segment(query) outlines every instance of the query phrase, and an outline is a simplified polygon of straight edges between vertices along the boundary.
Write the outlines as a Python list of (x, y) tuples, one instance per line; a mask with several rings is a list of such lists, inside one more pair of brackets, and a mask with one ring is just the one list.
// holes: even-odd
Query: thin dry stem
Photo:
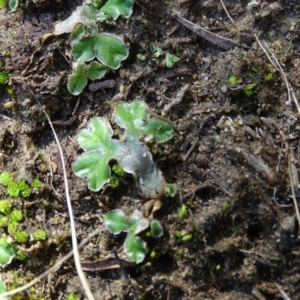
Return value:
[(290, 148), (290, 152), (288, 156), (288, 168), (290, 180), (291, 189), (292, 193), (292, 197), (296, 214), (298, 222), (299, 225), (300, 223), (300, 217), (298, 205), (295, 194), (294, 180), (292, 179), (295, 177), (293, 173), (294, 173), (293, 170), (294, 169), (293, 164), (293, 153), (291, 148), (289, 147)]
[[(286, 102), (286, 106), (287, 105), (291, 104), (292, 100), (293, 100), (295, 104), (298, 111), (298, 114), (300, 114), (300, 107), (296, 96), (293, 90), (291, 85), (288, 80), (286, 75), (281, 66), (278, 60), (269, 47), (265, 41), (264, 42), (265, 48), (255, 33), (254, 35), (259, 45), (266, 55), (268, 59), (275, 69), (279, 71), (286, 86), (288, 94), (288, 101)], [(268, 52), (268, 50), (271, 54), (271, 57)]]
[(280, 285), (275, 282), (274, 282), (276, 286), (280, 292), (284, 300), (291, 300), (291, 299), (283, 290)]
[(227, 16), (232, 23), (236, 28), (238, 28), (234, 21), (231, 17), (227, 10), (225, 5), (223, 1), (224, 0), (220, 0), (220, 1), (225, 12)]
[(65, 163), (62, 148), (51, 121), (47, 113), (44, 111), (49, 123), (56, 141), (59, 151), (63, 170), (63, 174), (65, 189), (65, 193), (67, 204), (70, 221), (71, 234), (72, 240), (72, 245), (74, 260), (77, 272), (85, 292), (89, 300), (94, 300), (94, 297), (91, 291), (88, 283), (81, 266), (78, 248), (77, 237), (75, 226), (71, 201), (69, 193), (69, 189), (67, 175), (65, 167)]

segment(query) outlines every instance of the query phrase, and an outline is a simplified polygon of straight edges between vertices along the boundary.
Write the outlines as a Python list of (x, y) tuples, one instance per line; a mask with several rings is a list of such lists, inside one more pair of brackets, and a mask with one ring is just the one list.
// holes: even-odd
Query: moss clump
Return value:
[(269, 73), (265, 75), (264, 76), (264, 80), (265, 82), (269, 82), (273, 80), (273, 73)]
[(8, 215), (11, 211), (11, 209), (12, 205), (10, 201), (6, 200), (0, 200), (0, 213), (2, 213), (6, 215)]
[(11, 176), (8, 172), (2, 172), (0, 175), (0, 183), (4, 186), (6, 187), (13, 183), (13, 178)]
[(37, 241), (40, 240), (45, 240), (47, 237), (47, 235), (45, 231), (41, 229), (36, 230), (32, 235), (32, 238)]
[(7, 72), (5, 71), (0, 71), (0, 84), (4, 84), (8, 82), (9, 78), (9, 76)]
[(39, 178), (38, 180), (37, 178), (33, 180), (31, 184), (31, 187), (34, 188), (38, 188), (40, 186), (41, 182), (40, 183)]
[(238, 82), (238, 78), (237, 77), (233, 75), (234, 76), (231, 76), (228, 80), (228, 81), (232, 86), (236, 86)]
[(253, 83), (249, 84), (243, 89), (244, 93), (248, 96), (250, 96), (254, 94), (254, 90), (257, 85), (256, 83)]
[(4, 9), (7, 8), (8, 4), (7, 6), (7, 0), (0, 0), (0, 8)]
[(26, 231), (19, 231), (15, 233), (14, 237), (18, 243), (26, 243), (28, 239), (28, 235)]
[(4, 216), (5, 217), (0, 217), (0, 227), (7, 227), (8, 225), (8, 217)]
[(14, 210), (10, 213), (9, 218), (10, 222), (20, 222), (22, 220), (23, 216), (22, 211), (20, 210)]
[(27, 183), (26, 184), (24, 180), (15, 181), (12, 175), (9, 173), (5, 171), (0, 174), (0, 184), (7, 188), (7, 193), (9, 197), (15, 198), (21, 195), (23, 197), (29, 197), (31, 193), (31, 190)]

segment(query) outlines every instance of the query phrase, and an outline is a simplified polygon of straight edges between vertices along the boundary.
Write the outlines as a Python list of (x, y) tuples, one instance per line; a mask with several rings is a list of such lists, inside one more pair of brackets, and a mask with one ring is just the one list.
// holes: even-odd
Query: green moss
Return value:
[(47, 237), (47, 235), (45, 231), (41, 229), (36, 230), (32, 235), (32, 238), (35, 240), (45, 240)]
[(43, 202), (43, 206), (46, 208), (50, 206), (51, 204), (52, 203), (48, 200), (44, 200)]
[(12, 205), (10, 201), (6, 200), (0, 200), (0, 213), (2, 213), (6, 215), (10, 214)]
[(112, 167), (113, 172), (117, 175), (121, 177), (123, 177), (127, 174), (126, 173), (121, 167), (119, 164), (114, 164)]
[(20, 260), (24, 260), (28, 257), (27, 256), (24, 252), (17, 250), (16, 253), (15, 257)]
[(236, 76), (231, 76), (228, 80), (231, 85), (233, 86), (237, 85), (238, 79)]
[(0, 227), (7, 227), (8, 225), (8, 217), (4, 216), (6, 217), (0, 217)]
[(72, 293), (67, 295), (67, 300), (79, 300), (79, 298), (74, 294)]
[(21, 195), (23, 197), (29, 197), (31, 193), (31, 190), (27, 183), (26, 184), (24, 180), (15, 181), (13, 177), (14, 176), (7, 172), (2, 172), (0, 175), (0, 184), (7, 188), (7, 193), (10, 197), (15, 198)]
[(269, 82), (273, 80), (273, 74), (271, 73), (269, 73), (264, 76), (264, 80), (265, 82)]
[(252, 118), (251, 121), (251, 125), (256, 126), (258, 126), (260, 122), (258, 118)]
[(9, 76), (7, 72), (5, 71), (0, 71), (0, 84), (4, 84), (7, 83), (8, 79), (9, 81)]
[(0, 184), (1, 184), (6, 187), (13, 183), (14, 182), (12, 176), (7, 172), (2, 172), (0, 175)]
[(254, 90), (257, 85), (256, 83), (253, 83), (249, 84), (243, 89), (244, 93), (248, 96), (250, 96), (254, 94)]
[(126, 172), (122, 169), (120, 165), (116, 163), (112, 167), (113, 174), (110, 177), (110, 185), (112, 188), (116, 188), (119, 187), (120, 183), (120, 177), (124, 177), (126, 174)]
[(119, 178), (115, 175), (111, 175), (110, 178), (110, 186), (114, 189), (118, 187), (119, 187), (120, 183), (120, 182)]
[(21, 193), (22, 197), (29, 197), (31, 192), (30, 187), (22, 180), (21, 180), (17, 182), (17, 185), (19, 189), (19, 193)]
[(26, 231), (17, 231), (14, 235), (14, 237), (18, 243), (23, 243), (27, 242), (28, 238), (28, 235)]
[(223, 205), (223, 209), (225, 210), (229, 210), (231, 207), (230, 203), (225, 202)]
[(31, 187), (34, 188), (38, 188), (40, 186), (41, 182), (40, 183), (39, 178), (38, 180), (37, 178), (33, 180), (31, 184)]
[(13, 182), (14, 183), (12, 183), (8, 186), (7, 187), (7, 193), (9, 196), (10, 197), (14, 198), (18, 197), (20, 191), (18, 186), (17, 184)]
[(6, 90), (9, 95), (12, 95), (14, 91), (14, 88), (12, 87), (7, 87)]
[(0, 0), (0, 8), (7, 8), (7, 0)]
[(9, 222), (8, 225), (8, 231), (11, 235), (15, 236), (13, 235), (17, 232), (18, 228), (18, 224), (19, 226), (18, 222)]
[(12, 222), (20, 222), (22, 220), (23, 216), (22, 211), (20, 210), (14, 210), (10, 213), (9, 217), (9, 221)]

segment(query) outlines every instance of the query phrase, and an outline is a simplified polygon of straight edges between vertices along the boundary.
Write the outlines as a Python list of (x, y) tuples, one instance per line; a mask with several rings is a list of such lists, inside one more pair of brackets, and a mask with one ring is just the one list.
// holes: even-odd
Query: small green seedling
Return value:
[(175, 236), (183, 241), (188, 241), (192, 239), (193, 238), (193, 234), (191, 233), (187, 233), (184, 231), (175, 231)]
[(166, 64), (168, 68), (171, 68), (174, 64), (180, 60), (180, 58), (174, 55), (173, 55), (166, 51), (164, 51), (159, 47), (157, 47), (152, 41), (149, 45), (149, 49), (151, 53), (152, 52), (154, 57), (157, 58), (165, 55)]
[(160, 198), (164, 195), (174, 195), (176, 191), (175, 186), (171, 184), (167, 184), (161, 172), (157, 167), (147, 146), (140, 141), (141, 136), (150, 138), (156, 142), (161, 143), (172, 138), (173, 132), (172, 126), (161, 120), (152, 117), (146, 104), (141, 101), (135, 101), (129, 104), (125, 103), (119, 104), (116, 108), (114, 117), (117, 125), (124, 130), (124, 137), (123, 141), (112, 138), (113, 134), (113, 130), (106, 119), (97, 117), (92, 118), (88, 124), (87, 128), (80, 131), (77, 138), (80, 146), (86, 151), (76, 159), (73, 165), (73, 171), (77, 177), (88, 177), (88, 186), (91, 191), (99, 191), (106, 183), (110, 182), (111, 172), (109, 161), (115, 160), (126, 173), (131, 174), (135, 177), (137, 185), (140, 189), (146, 198)]
[(185, 235), (180, 239), (184, 241), (189, 241), (193, 238), (193, 234), (187, 234)]
[(12, 11), (16, 11), (17, 8), (19, 4), (19, 0), (10, 0), (8, 1), (9, 7), (11, 10)]
[(106, 71), (106, 67), (103, 65), (97, 62), (92, 61), (90, 64), (80, 63), (74, 63), (72, 68), (76, 71), (75, 72), (69, 76), (67, 86), (69, 92), (74, 95), (79, 95), (83, 90), (87, 84), (88, 80), (89, 79), (93, 80), (100, 79), (105, 75)]
[(167, 52), (166, 55), (166, 64), (168, 68), (171, 68), (174, 64), (175, 63), (179, 61), (180, 59), (180, 58)]
[[(74, 95), (79, 95), (83, 90), (87, 83), (87, 79), (94, 80), (102, 78), (105, 74), (107, 68), (116, 69), (120, 68), (120, 63), (128, 57), (129, 52), (124, 42), (118, 37), (109, 33), (103, 33), (98, 31), (99, 27), (97, 22), (115, 20), (120, 16), (127, 18), (132, 14), (133, 0), (109, 0), (101, 7), (99, 0), (86, 1), (82, 6), (77, 7), (70, 17), (60, 23), (56, 24), (54, 34), (58, 35), (66, 33), (71, 33), (72, 56), (76, 62), (73, 66), (74, 73), (69, 77), (67, 87), (70, 93)], [(93, 61), (95, 59), (98, 61)]]
[(166, 54), (167, 53), (160, 48), (156, 46), (155, 45), (152, 41), (149, 45), (149, 49), (153, 54), (155, 58), (159, 58), (157, 57), (162, 56)]
[(137, 58), (142, 61), (145, 61), (146, 60), (146, 56), (141, 54), (137, 54)]
[(257, 85), (256, 83), (253, 83), (249, 84), (243, 89), (244, 93), (248, 96), (250, 96), (254, 94), (254, 90)]
[(145, 230), (150, 226), (151, 232), (151, 236), (155, 238), (159, 237), (163, 234), (163, 230), (161, 224), (156, 220), (152, 220), (149, 225), (149, 220), (145, 218), (140, 211), (136, 210), (127, 218), (121, 209), (116, 209), (107, 213), (104, 217), (104, 223), (110, 232), (114, 234), (118, 234), (123, 231), (128, 233), (127, 237), (124, 243), (124, 250), (129, 259), (137, 263), (141, 263), (144, 259), (148, 251), (146, 242), (136, 235)]

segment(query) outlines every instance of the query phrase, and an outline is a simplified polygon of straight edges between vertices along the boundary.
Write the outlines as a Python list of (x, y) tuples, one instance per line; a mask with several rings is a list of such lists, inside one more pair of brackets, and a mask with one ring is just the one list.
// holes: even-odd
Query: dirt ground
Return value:
[[(109, 187), (98, 193), (89, 192), (85, 181), (72, 175), (71, 165), (81, 151), (75, 136), (94, 115), (110, 117), (115, 106), (122, 101), (144, 100), (157, 115), (166, 112), (165, 117), (173, 123), (176, 133), (172, 140), (160, 146), (155, 158), (167, 181), (176, 183), (179, 193), (173, 198), (164, 198), (162, 207), (155, 215), (165, 228), (163, 238), (148, 242), (153, 258), (148, 255), (144, 263), (126, 269), (139, 299), (196, 299), (300, 299), (299, 227), (295, 206), (300, 197), (298, 171), (300, 167), (299, 130), (298, 118), (300, 110), (295, 98), (300, 98), (300, 53), (299, 49), (300, 5), (298, 0), (263, 1), (249, 6), (249, 0), (223, 1), (234, 23), (230, 21), (220, 1), (178, 0), (174, 1), (154, 0), (140, 0), (135, 2), (133, 13), (129, 19), (120, 18), (113, 24), (104, 24), (102, 29), (120, 36), (128, 45), (130, 54), (119, 70), (109, 73), (104, 80), (114, 80), (115, 88), (98, 89), (93, 81), (78, 98), (69, 94), (66, 87), (67, 78), (71, 71), (68, 35), (54, 38), (41, 45), (38, 38), (53, 31), (54, 22), (66, 19), (82, 1), (59, 1), (41, 0), (23, 2), (15, 13), (0, 9), (0, 59), (10, 77), (9, 84), (0, 85), (0, 172), (9, 171), (29, 183), (38, 178), (42, 184), (27, 198), (12, 199), (14, 206), (27, 212), (22, 225), (29, 231), (41, 227), (49, 234), (43, 243), (31, 242), (20, 246), (27, 250), (29, 258), (22, 260), (16, 259), (0, 271), (9, 290), (23, 285), (39, 275), (72, 249), (68, 213), (65, 198), (61, 163), (54, 137), (41, 107), (49, 114), (64, 150), (70, 188), (79, 242), (101, 225), (105, 212), (118, 207), (130, 212), (138, 206), (143, 199), (130, 176), (126, 177), (117, 190)], [(10, 299), (66, 299), (72, 293), (80, 299), (85, 299), (72, 258), (59, 269), (27, 291)], [(134, 299), (120, 269), (102, 270), (95, 269), (86, 273), (95, 299)], [(123, 235), (116, 236), (104, 231), (84, 246), (80, 253), (82, 262), (93, 262), (113, 256), (112, 250), (116, 248), (123, 259)], [(201, 37), (177, 21), (176, 15), (207, 29), (213, 33), (235, 42), (236, 46), (225, 49)], [(169, 69), (161, 58), (155, 60), (148, 47), (151, 42), (181, 59)], [(274, 53), (285, 75), (272, 65), (266, 56)], [(188, 214), (182, 220), (177, 214), (184, 203), (188, 208)], [(7, 199), (6, 190), (1, 186), (0, 195), (2, 199)], [(228, 79), (234, 75), (239, 81), (232, 85)], [(137, 54), (146, 55), (146, 61), (137, 60)], [(264, 52), (256, 39), (255, 34), (263, 47), (270, 47)]]

